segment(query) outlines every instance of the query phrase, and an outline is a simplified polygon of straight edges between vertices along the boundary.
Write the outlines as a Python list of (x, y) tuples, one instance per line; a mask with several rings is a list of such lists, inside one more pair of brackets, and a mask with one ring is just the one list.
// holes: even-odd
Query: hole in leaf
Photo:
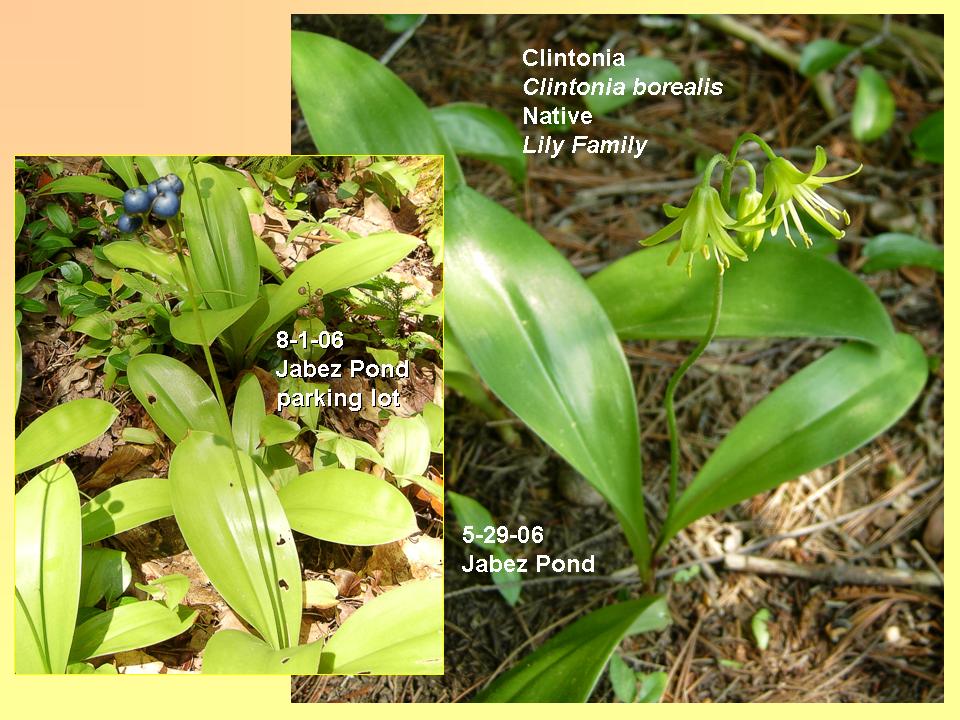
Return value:
[(281, 546), (285, 544), (285, 540), (282, 536), (280, 537), (279, 537), (276, 543), (277, 546)]
[(157, 396), (152, 393), (148, 393), (147, 396), (147, 400), (148, 404), (152, 404), (156, 402), (157, 400)]
[(284, 590), (288, 590), (289, 586), (285, 580), (281, 578), (278, 583), (280, 588)]
[(281, 659), (281, 664), (285, 664), (289, 662), (290, 658), (289, 657), (285, 657)]

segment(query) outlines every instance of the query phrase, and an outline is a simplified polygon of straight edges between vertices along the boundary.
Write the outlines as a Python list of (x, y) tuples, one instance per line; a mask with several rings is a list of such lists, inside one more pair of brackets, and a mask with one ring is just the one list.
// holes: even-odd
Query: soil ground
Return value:
[[(882, 141), (864, 147), (850, 138), (849, 117), (856, 81), (850, 73), (838, 72), (831, 90), (837, 113), (832, 120), (805, 78), (732, 33), (695, 20), (604, 16), (457, 16), (429, 18), (389, 64), (429, 106), (468, 100), (491, 105), (518, 122), (524, 101), (517, 79), (528, 74), (518, 60), (523, 47), (581, 48), (590, 42), (640, 54), (659, 54), (679, 64), (686, 75), (720, 76), (736, 90), (717, 99), (651, 101), (594, 124), (589, 132), (612, 137), (636, 131), (653, 138), (643, 162), (579, 157), (558, 162), (532, 157), (527, 185), (516, 192), (504, 171), (466, 160), (467, 182), (526, 219), (588, 276), (629, 252), (662, 224), (661, 202), (684, 203), (697, 156), (726, 149), (743, 130), (776, 131), (770, 139), (804, 166), (817, 143), (844, 166), (865, 166), (839, 193), (853, 219), (837, 259), (854, 272), (862, 265), (862, 238), (901, 228), (943, 242), (943, 168), (913, 160), (906, 135), (922, 117), (942, 106), (943, 64), (931, 39), (942, 38), (942, 17), (894, 17), (885, 29), (880, 18), (744, 17), (735, 22), (794, 49), (820, 36), (867, 44), (871, 60), (887, 73), (899, 110), (894, 130)], [(721, 563), (725, 553), (753, 545), (752, 554), (799, 564), (822, 563), (926, 571), (935, 563), (942, 571), (943, 433), (943, 287), (943, 278), (929, 270), (906, 269), (862, 276), (883, 300), (897, 329), (916, 336), (934, 362), (929, 382), (914, 406), (893, 428), (857, 452), (719, 515), (701, 519), (672, 542), (659, 576), (659, 590), (667, 593), (674, 622), (667, 630), (627, 640), (619, 651), (635, 670), (668, 672), (664, 702), (943, 701), (943, 594), (938, 588), (850, 585), (730, 571)], [(291, 688), (294, 702), (444, 702), (465, 700), (570, 620), (616, 597), (640, 594), (640, 588), (622, 571), (631, 561), (612, 513), (592, 500), (555, 455), (516, 421), (519, 444), (504, 444), (502, 423), (493, 423), (455, 396), (446, 405), (447, 487), (480, 500), (501, 524), (545, 524), (547, 550), (573, 557), (596, 554), (598, 578), (533, 576), (512, 609), (489, 584), (458, 570), (467, 552), (454, 526), (446, 534), (446, 676), (434, 678), (295, 678)], [(688, 439), (681, 477), (689, 477), (737, 420), (772, 388), (833, 346), (828, 341), (716, 341), (680, 387), (680, 428)], [(639, 342), (625, 345), (635, 379), (643, 438), (646, 490), (655, 528), (664, 505), (667, 462), (666, 426), (658, 403), (670, 375), (692, 344)], [(333, 35), (379, 57), (395, 40), (374, 17), (297, 16), (293, 27)], [(758, 650), (749, 622), (760, 607), (771, 611), (769, 648)], [(310, 151), (310, 141), (293, 101), (293, 150)], [(612, 688), (604, 678), (592, 699), (611, 702)], [(688, 566), (701, 569), (684, 583), (671, 575)]]

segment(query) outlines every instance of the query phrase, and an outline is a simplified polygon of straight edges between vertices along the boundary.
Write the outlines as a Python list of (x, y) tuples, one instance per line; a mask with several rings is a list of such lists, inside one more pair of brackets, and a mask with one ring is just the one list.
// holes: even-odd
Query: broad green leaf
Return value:
[(292, 441), (299, 435), (301, 428), (297, 423), (273, 414), (268, 414), (263, 417), (260, 424), (259, 437), (264, 445), (276, 445)]
[(174, 292), (178, 294), (186, 293), (186, 284), (183, 273), (178, 260), (174, 254), (165, 252), (137, 241), (113, 241), (102, 248), (109, 262), (119, 268), (137, 270), (174, 287)]
[(662, 598), (652, 596), (607, 606), (591, 612), (565, 628), (532, 653), (521, 660), (514, 668), (497, 678), (476, 700), (483, 702), (586, 702), (615, 649), (639, 619)]
[(367, 546), (388, 543), (407, 537), (418, 530), (411, 505), (402, 493), (387, 481), (359, 471), (335, 468), (328, 468), (305, 473), (280, 489), (278, 495), (291, 527), (300, 532), (325, 540), (342, 544)]
[(395, 416), (390, 419), (383, 433), (383, 454), (385, 466), (396, 476), (411, 477), (422, 475), (426, 470), (429, 464), (431, 450), (430, 435), (427, 425), (421, 415), (404, 418)]
[(440, 579), (414, 581), (387, 592), (366, 603), (352, 614), (326, 643), (320, 661), (320, 672), (351, 675), (358, 674), (437, 675), (443, 673), (443, 585)]
[(171, 574), (153, 579), (146, 583), (137, 583), (136, 587), (149, 595), (152, 599), (160, 601), (169, 609), (175, 610), (177, 606), (186, 596), (189, 591), (189, 578), (182, 574)]
[(176, 519), (187, 544), (211, 582), (227, 603), (277, 650), (296, 645), (300, 626), (302, 595), (300, 567), (292, 532), (276, 494), (261, 471), (249, 457), (235, 454), (226, 441), (206, 432), (190, 432), (174, 451), (170, 465), (171, 497)]
[(44, 413), (25, 428), (15, 440), (15, 473), (20, 474), (64, 455), (85, 445), (99, 436), (109, 428), (118, 414), (118, 410), (111, 404), (98, 399), (80, 398), (56, 406)]
[(929, 267), (944, 273), (944, 251), (942, 247), (912, 235), (900, 233), (884, 233), (870, 239), (864, 247), (861, 255), (868, 260), (862, 268), (863, 272), (870, 273), (907, 266), (916, 266)]
[(608, 94), (592, 94), (584, 96), (584, 102), (588, 110), (597, 115), (603, 115), (631, 103), (639, 98), (646, 99), (642, 94), (635, 95), (635, 88), (639, 88), (639, 83), (646, 85), (653, 83), (668, 83), (679, 82), (682, 77), (681, 69), (673, 62), (662, 58), (646, 57), (635, 57), (626, 60), (624, 66), (604, 68), (588, 78), (588, 83), (601, 82), (606, 85), (608, 80), (625, 83), (625, 91), (624, 95)]
[(18, 239), (26, 216), (26, 203), (24, 195), (18, 190), (15, 193), (15, 227), (14, 240)]
[(73, 231), (73, 225), (69, 215), (63, 207), (54, 203), (50, 203), (43, 207), (43, 213), (56, 228), (66, 235)]
[(79, 663), (72, 663), (67, 666), (66, 670), (66, 674), (101, 674), (114, 675), (118, 674), (117, 670), (115, 665), (108, 663), (95, 667), (89, 663), (81, 662)]
[(522, 184), (526, 176), (526, 158), (524, 154), (524, 140), (515, 126), (504, 114), (481, 104), (465, 102), (458, 102), (432, 109), (430, 113), (456, 154), (495, 163), (503, 167), (517, 184)]
[(894, 96), (882, 74), (871, 66), (867, 66), (862, 69), (857, 82), (857, 87), (851, 117), (851, 130), (855, 139), (865, 143), (874, 141), (884, 135), (893, 123), (895, 110)]
[(393, 232), (375, 234), (323, 250), (297, 266), (291, 274), (269, 297), (269, 313), (258, 330), (258, 334), (262, 334), (285, 319), (309, 301), (309, 296), (300, 294), (299, 289), (308, 285), (313, 293), (320, 289), (325, 294), (363, 282), (389, 269), (416, 248), (421, 243), (416, 237)]
[[(890, 344), (894, 331), (885, 309), (873, 291), (854, 275), (836, 263), (798, 249), (763, 245), (746, 263), (737, 263), (736, 272), (725, 273), (723, 304), (717, 337), (833, 337), (860, 340), (876, 345)], [(666, 258), (675, 246), (673, 242), (638, 251), (614, 263), (590, 279), (588, 285), (604, 308), (621, 339), (699, 339), (706, 329), (712, 307), (713, 273), (695, 273), (691, 279), (680, 267), (666, 267)]]
[(757, 404), (734, 426), (678, 500), (675, 510), (663, 527), (661, 545), (698, 517), (724, 509), (833, 461), (863, 445), (892, 425), (908, 410), (926, 383), (928, 365), (922, 347), (911, 336), (900, 334), (884, 349), (853, 342), (836, 348), (791, 377)]
[(914, 145), (914, 155), (929, 162), (943, 164), (944, 160), (944, 111), (940, 110), (925, 117), (911, 132), (910, 137)]
[(95, 314), (80, 318), (70, 325), (68, 330), (81, 333), (98, 340), (107, 340), (111, 339), (114, 326), (110, 312), (100, 312)]
[(424, 407), (422, 413), (423, 418), (427, 425), (430, 438), (431, 451), (436, 453), (443, 454), (444, 450), (444, 411), (442, 407), (432, 402), (428, 402)]
[[(488, 526), (495, 527), (496, 524), (488, 510), (475, 499), (454, 492), (446, 491), (445, 498), (450, 500), (454, 512), (461, 527), (472, 526), (475, 533), (480, 533), (481, 529)], [(521, 593), (522, 577), (518, 571), (497, 570), (491, 572), (492, 580), (498, 587), (500, 593), (510, 605), (515, 605), (518, 601)], [(498, 559), (504, 561), (510, 558), (501, 544), (487, 543), (478, 538), (474, 540), (473, 544), (485, 550)]]
[(132, 570), (123, 551), (107, 548), (82, 548), (82, 564), (79, 603), (79, 607), (93, 607), (105, 597), (108, 605), (123, 594), (132, 581)]
[(304, 592), (304, 606), (308, 608), (328, 609), (337, 606), (339, 593), (337, 587), (334, 583), (323, 580), (305, 580), (303, 584)]
[(424, 104), (402, 80), (372, 57), (338, 40), (317, 34), (294, 31), (291, 40), (292, 60), (291, 71), (298, 102), (319, 154), (332, 154), (374, 152), (381, 154), (443, 154), (445, 158), (445, 186), (449, 189), (463, 183), (462, 173), (452, 150)]
[(853, 51), (855, 47), (828, 39), (822, 38), (813, 41), (804, 46), (801, 55), (798, 69), (801, 74), (807, 77), (811, 77), (819, 73), (830, 70), (837, 65)]
[(637, 695), (637, 676), (633, 669), (615, 652), (611, 657), (608, 669), (608, 676), (616, 698), (622, 703), (633, 703)]
[(124, 482), (113, 486), (84, 504), (81, 509), (82, 531), (82, 540), (85, 545), (104, 539), (147, 523), (173, 515), (173, 509), (170, 497), (170, 482), (164, 478), (145, 478)]
[(127, 371), (131, 390), (160, 429), (175, 443), (181, 442), (190, 430), (210, 432), (229, 438), (230, 429), (223, 426), (221, 409), (213, 393), (199, 375), (183, 363), (170, 357), (156, 354), (144, 354), (134, 357), (128, 364)]
[(45, 469), (27, 483), (15, 496), (14, 511), (16, 567), (15, 610), (16, 639), (15, 668), (16, 673), (64, 673), (67, 663), (76, 620), (81, 580), (81, 543), (79, 494), (74, 476), (65, 464), (59, 463)]
[(666, 688), (669, 677), (666, 672), (659, 671), (641, 675), (639, 677), (640, 683), (637, 695), (636, 702), (641, 703), (659, 703)]
[(121, 437), (125, 442), (137, 444), (150, 445), (159, 443), (159, 438), (157, 434), (152, 431), (143, 428), (127, 427), (121, 433)]
[(52, 271), (55, 267), (49, 267), (29, 273), (16, 280), (14, 288), (15, 293), (20, 295), (28, 293), (36, 287), (46, 274)]
[[(183, 343), (195, 345), (209, 345), (242, 317), (253, 305), (255, 300), (238, 306), (221, 309), (205, 309), (195, 310), (188, 308), (181, 314), (170, 319), (170, 330), (172, 335)], [(198, 315), (203, 330), (198, 324)]]
[(105, 612), (99, 613), (77, 626), (70, 652), (71, 663), (88, 659), (147, 647), (179, 635), (189, 629), (198, 613), (182, 606), (173, 611), (159, 602), (149, 600), (122, 604)]
[(277, 650), (249, 633), (236, 630), (221, 630), (213, 635), (206, 646), (203, 655), (203, 673), (208, 674), (257, 674), (311, 675), (317, 673), (323, 644), (322, 640), (281, 650)]
[(251, 372), (242, 378), (238, 388), (234, 402), (232, 421), (233, 436), (240, 450), (251, 456), (257, 455), (260, 444), (260, 432), (261, 424), (266, 415), (265, 402), (261, 386), (255, 374)]
[(125, 184), (129, 188), (138, 187), (140, 184), (132, 156), (103, 156), (104, 162)]
[(45, 185), (38, 191), (38, 195), (65, 193), (79, 193), (96, 195), (114, 200), (121, 200), (124, 191), (97, 177), (79, 175), (59, 178)]
[(488, 386), (511, 410), (597, 488), (616, 510), (639, 565), (645, 568), (650, 552), (644, 515), (639, 431), (631, 377), (619, 342), (604, 311), (573, 267), (541, 237), (509, 212), (467, 187), (446, 196), (445, 208), (447, 221), (446, 284), (458, 290), (447, 298), (447, 319), (457, 338)]

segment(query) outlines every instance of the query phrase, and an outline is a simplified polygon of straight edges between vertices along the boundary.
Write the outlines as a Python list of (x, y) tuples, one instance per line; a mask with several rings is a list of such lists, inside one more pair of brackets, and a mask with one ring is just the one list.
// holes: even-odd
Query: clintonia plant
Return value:
[[(475, 106), (452, 105), (430, 111), (399, 78), (371, 57), (330, 37), (294, 31), (292, 42), (292, 77), (303, 114), (319, 152), (443, 153), (445, 157), (445, 253), (447, 293), (445, 349), (458, 352), (458, 377), (475, 372), (509, 409), (591, 482), (615, 511), (648, 594), (592, 611), (557, 634), (480, 693), (484, 701), (587, 701), (610, 656), (625, 636), (666, 627), (670, 620), (663, 597), (655, 594), (654, 569), (672, 537), (696, 519), (731, 506), (850, 453), (886, 429), (907, 411), (925, 384), (928, 366), (921, 346), (910, 336), (896, 333), (882, 303), (862, 281), (827, 256), (844, 233), (830, 221), (848, 221), (847, 215), (818, 194), (824, 185), (844, 178), (821, 176), (827, 158), (820, 148), (808, 173), (778, 155), (756, 134), (741, 135), (729, 154), (713, 157), (685, 208), (667, 207), (668, 225), (642, 242), (650, 247), (623, 258), (586, 281), (554, 248), (522, 221), (466, 185), (456, 154), (515, 162), (522, 139), (504, 116), (483, 124)], [(741, 419), (684, 488), (680, 486), (679, 440), (672, 400), (680, 380), (714, 337), (816, 337), (843, 341), (772, 391)], [(673, 376), (665, 401), (670, 430), (671, 464), (668, 511), (651, 534), (644, 501), (639, 424), (632, 380), (620, 342), (639, 339), (700, 340)], [(766, 157), (758, 189), (757, 168), (738, 156), (747, 141), (759, 144)], [(714, 262), (712, 274), (693, 271), (697, 254)], [(746, 174), (746, 186), (732, 199), (733, 178), (738, 171)], [(685, 253), (687, 273), (663, 267)], [(718, 190), (713, 183), (716, 169), (722, 169)], [(809, 251), (794, 249), (799, 240)]]

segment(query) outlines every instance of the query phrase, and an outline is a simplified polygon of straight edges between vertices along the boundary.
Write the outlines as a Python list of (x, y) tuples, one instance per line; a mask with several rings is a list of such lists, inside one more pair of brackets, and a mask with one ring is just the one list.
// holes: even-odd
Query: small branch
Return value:
[(839, 584), (882, 585), (942, 587), (942, 579), (933, 572), (847, 565), (841, 564), (817, 564), (803, 565), (787, 561), (747, 556), (740, 554), (729, 554), (724, 557), (725, 567), (731, 570), (761, 574), (771, 574)]

